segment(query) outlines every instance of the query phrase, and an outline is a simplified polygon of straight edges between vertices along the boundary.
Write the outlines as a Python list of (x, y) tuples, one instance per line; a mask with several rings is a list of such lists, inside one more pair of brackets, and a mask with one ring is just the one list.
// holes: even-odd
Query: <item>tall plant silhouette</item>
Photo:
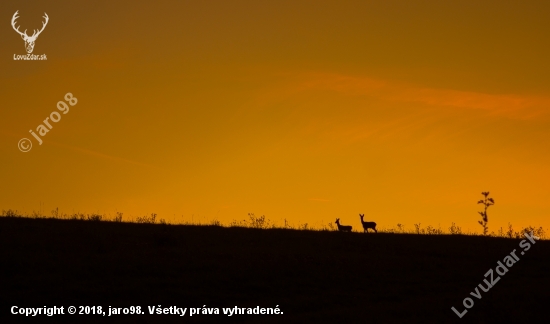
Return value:
[(484, 206), (484, 211), (477, 212), (481, 215), (482, 218), (483, 219), (477, 222), (483, 227), (483, 234), (487, 236), (488, 230), (488, 222), (487, 209), (495, 203), (493, 198), (488, 198), (489, 194), (489, 192), (482, 192), (482, 194), (485, 198), (481, 200), (478, 201), (478, 204), (483, 204)]

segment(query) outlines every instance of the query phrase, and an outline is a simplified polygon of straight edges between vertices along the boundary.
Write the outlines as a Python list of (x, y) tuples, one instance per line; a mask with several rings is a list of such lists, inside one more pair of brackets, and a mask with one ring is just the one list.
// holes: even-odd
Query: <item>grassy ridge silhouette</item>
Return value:
[[(280, 307), (284, 316), (197, 316), (182, 318), (178, 316), (125, 315), (114, 318), (92, 315), (45, 317), (31, 321), (59, 323), (92, 323), (116, 322), (121, 323), (241, 322), (278, 323), (356, 323), (366, 321), (376, 323), (454, 323), (469, 322), (486, 323), (540, 320), (546, 318), (547, 288), (541, 288), (550, 268), (550, 241), (538, 241), (487, 295), (483, 296), (462, 320), (450, 308), (459, 304), (483, 278), (484, 274), (517, 247), (520, 241), (479, 235), (419, 235), (400, 224), (396, 229), (400, 235), (389, 232), (369, 233), (341, 233), (331, 229), (304, 230), (287, 222), (278, 227), (265, 217), (250, 214), (246, 219), (227, 226), (212, 224), (179, 225), (162, 222), (155, 213), (127, 221), (122, 213), (110, 218), (99, 214), (81, 214), (49, 216), (45, 218), (21, 217), (11, 210), (0, 217), (0, 258), (2, 262), (2, 289), (0, 304), (26, 307), (95, 305), (118, 307), (140, 306), (147, 311), (147, 306), (208, 307)], [(29, 317), (10, 315), (8, 323), (29, 322)]]
[[(44, 218), (66, 220), (97, 221), (112, 222), (120, 222), (144, 224), (179, 225), (204, 225), (224, 227), (237, 227), (261, 229), (285, 229), (315, 231), (338, 231), (338, 225), (334, 223), (321, 224), (320, 226), (313, 226), (308, 223), (292, 224), (285, 218), (281, 224), (279, 224), (265, 217), (265, 215), (257, 216), (253, 213), (248, 213), (248, 218), (240, 220), (233, 220), (226, 225), (216, 219), (203, 223), (200, 221), (195, 222), (191, 221), (171, 222), (167, 221), (163, 218), (157, 218), (157, 213), (125, 219), (122, 212), (117, 212), (114, 217), (110, 217), (104, 214), (98, 214), (94, 213), (90, 214), (79, 213), (67, 214), (60, 214), (58, 208), (51, 211), (51, 216), (42, 215), (38, 212), (34, 212), (30, 215), (25, 215), (11, 209), (1, 211), (0, 217), (17, 217), (41, 219)], [(533, 232), (533, 234), (543, 240), (548, 240), (547, 230), (540, 226), (528, 226), (515, 230), (510, 222), (507, 229), (501, 228), (496, 232), (487, 232), (486, 222), (484, 228), (484, 232), (480, 234), (475, 232), (467, 231), (463, 231), (461, 227), (452, 222), (450, 226), (445, 230), (440, 227), (436, 227), (429, 225), (421, 228), (421, 223), (414, 223), (414, 229), (406, 229), (404, 224), (399, 223), (394, 227), (378, 227), (378, 232), (382, 233), (401, 234), (438, 235), (459, 235), (484, 236), (517, 239), (522, 239), (525, 233)], [(355, 233), (360, 233), (362, 230), (356, 230)], [(354, 231), (350, 229), (349, 232)]]

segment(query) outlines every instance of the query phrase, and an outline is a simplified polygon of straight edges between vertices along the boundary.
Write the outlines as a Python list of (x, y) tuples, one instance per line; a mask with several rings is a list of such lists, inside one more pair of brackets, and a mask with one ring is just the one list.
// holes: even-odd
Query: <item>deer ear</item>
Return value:
[(21, 35), (21, 38), (24, 39), (25, 39), (25, 35)]

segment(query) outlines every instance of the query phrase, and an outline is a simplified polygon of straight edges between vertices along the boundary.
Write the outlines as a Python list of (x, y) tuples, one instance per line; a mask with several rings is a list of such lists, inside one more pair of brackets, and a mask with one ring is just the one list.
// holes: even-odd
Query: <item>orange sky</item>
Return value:
[[(57, 207), (64, 213), (74, 212), (115, 214), (118, 210), (130, 218), (152, 213), (171, 221), (220, 221), (227, 223), (253, 212), (279, 222), (285, 218), (292, 223), (326, 224), (338, 219), (359, 229), (359, 212), (382, 227), (392, 227), (399, 223), (412, 230), (414, 222), (447, 229), (452, 222), (478, 233), (481, 191), (490, 191), (497, 204), (489, 209), (489, 229), (494, 230), (511, 222), (515, 227), (531, 225), (550, 228), (550, 62), (550, 3), (509, 1), (272, 1), (159, 1), (42, 1), (33, 5), (4, 0), (1, 12), (0, 82), (2, 94), (0, 139), (1, 169), (0, 209), (15, 209), (28, 213), (41, 208), (46, 213)], [(25, 54), (24, 42), (9, 23), (18, 9), (20, 30), (41, 28), (44, 11), (51, 20), (37, 40), (33, 54), (47, 54), (47, 61), (14, 61), (13, 56)], [(41, 146), (31, 135), (69, 91), (79, 100), (44, 137)], [(34, 142), (31, 152), (21, 153), (16, 145), (23, 136)]]

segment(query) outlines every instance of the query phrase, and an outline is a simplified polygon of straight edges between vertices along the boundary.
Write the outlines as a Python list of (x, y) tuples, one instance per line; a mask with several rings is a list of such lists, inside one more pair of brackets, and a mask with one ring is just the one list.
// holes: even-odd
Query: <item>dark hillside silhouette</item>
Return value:
[[(379, 234), (347, 233), (274, 229), (228, 228), (214, 226), (193, 226), (0, 217), (0, 258), (2, 262), (1, 299), (3, 323), (212, 323), (235, 322), (270, 323), (505, 323), (547, 320), (547, 284), (550, 265), (550, 241), (538, 241), (501, 279), (491, 290), (482, 296), (461, 320), (454, 314), (450, 307), (462, 308), (462, 300), (484, 279), (484, 274), (518, 246), (519, 240), (476, 236), (451, 235)], [(140, 306), (217, 307), (280, 307), (284, 315), (198, 315), (184, 318), (174, 315), (121, 315), (109, 318), (96, 315), (69, 315), (34, 318), (11, 315), (9, 305), (32, 307), (60, 305), (95, 305), (118, 307)]]

